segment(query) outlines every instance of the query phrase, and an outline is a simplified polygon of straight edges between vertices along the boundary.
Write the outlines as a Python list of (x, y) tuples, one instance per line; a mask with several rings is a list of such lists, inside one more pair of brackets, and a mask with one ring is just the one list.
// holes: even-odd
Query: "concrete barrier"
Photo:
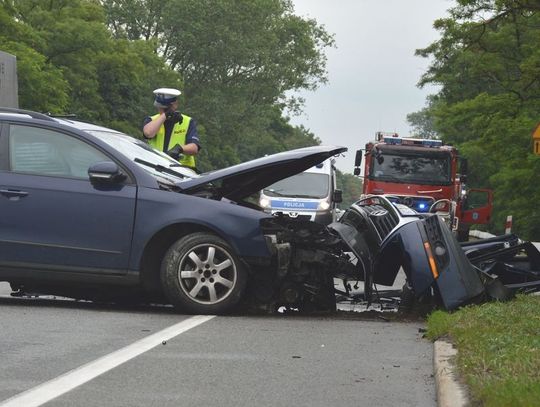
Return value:
[(477, 230), (470, 230), (469, 235), (470, 236), (480, 239), (485, 239), (494, 237), (497, 236), (490, 233)]

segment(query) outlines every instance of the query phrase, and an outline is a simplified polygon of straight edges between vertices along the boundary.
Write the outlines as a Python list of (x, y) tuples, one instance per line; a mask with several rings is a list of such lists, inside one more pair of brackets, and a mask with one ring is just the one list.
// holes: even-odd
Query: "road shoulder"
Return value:
[(461, 384), (457, 381), (456, 367), (454, 362), (457, 351), (451, 343), (443, 340), (437, 340), (434, 344), (434, 354), (433, 359), (438, 407), (463, 407), (468, 405), (467, 393)]

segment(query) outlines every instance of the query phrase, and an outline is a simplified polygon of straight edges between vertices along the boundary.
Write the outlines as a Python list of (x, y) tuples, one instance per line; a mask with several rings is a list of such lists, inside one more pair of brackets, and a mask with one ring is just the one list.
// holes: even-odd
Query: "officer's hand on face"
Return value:
[(164, 112), (166, 116), (166, 120), (169, 120), (174, 117), (175, 112), (173, 111), (169, 108)]
[(170, 106), (168, 109), (163, 112), (165, 114), (166, 118), (165, 120), (174, 122), (175, 123), (180, 123), (184, 120), (180, 112), (173, 110)]

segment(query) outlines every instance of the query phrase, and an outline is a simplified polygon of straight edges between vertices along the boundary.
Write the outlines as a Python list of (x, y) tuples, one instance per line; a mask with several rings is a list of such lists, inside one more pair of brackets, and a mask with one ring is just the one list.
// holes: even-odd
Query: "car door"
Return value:
[(461, 222), (468, 224), (486, 224), (490, 222), (492, 213), (493, 191), (489, 189), (468, 189), (466, 201), (464, 202), (463, 209), (461, 216)]
[(88, 167), (100, 161), (112, 161), (110, 156), (87, 141), (68, 132), (36, 126), (21, 124), (5, 124), (2, 129), (1, 143), (2, 147), (0, 174), (0, 270), (12, 272), (19, 270), (57, 271), (100, 274), (125, 274), (127, 270), (135, 214), (136, 184), (130, 179), (120, 184), (108, 185), (93, 185), (89, 180)]

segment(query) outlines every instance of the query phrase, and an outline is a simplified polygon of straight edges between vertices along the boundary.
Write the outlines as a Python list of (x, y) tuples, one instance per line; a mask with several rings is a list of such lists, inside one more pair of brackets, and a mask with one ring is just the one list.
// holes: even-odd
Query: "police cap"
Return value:
[(170, 88), (160, 88), (153, 91), (155, 97), (154, 106), (161, 108), (166, 108), (172, 103), (176, 101), (178, 96), (181, 94), (181, 91), (176, 89)]

